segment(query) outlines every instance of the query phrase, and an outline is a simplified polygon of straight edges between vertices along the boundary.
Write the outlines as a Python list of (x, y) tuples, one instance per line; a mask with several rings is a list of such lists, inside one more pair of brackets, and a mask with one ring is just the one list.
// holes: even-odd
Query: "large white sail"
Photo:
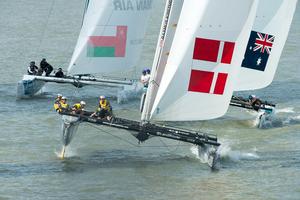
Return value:
[(129, 68), (135, 67), (139, 59), (142, 48), (146, 26), (152, 6), (153, 0), (89, 0), (88, 6), (85, 15), (82, 28), (68, 69), (69, 74), (84, 74), (107, 73), (119, 71), (123, 71)]
[(260, 0), (256, 18), (245, 53), (237, 83), (235, 86), (235, 91), (259, 89), (268, 86), (273, 80), (284, 45), (286, 41), (296, 6), (298, 0)]
[[(177, 28), (159, 88), (152, 107), (147, 110), (151, 110), (150, 120), (171, 121), (182, 121), (212, 119), (223, 115), (227, 110), (233, 90), (233, 84), (236, 78), (243, 51), (245, 49), (251, 28), (254, 22), (258, 1), (254, 0), (225, 0), (185, 0), (181, 12)], [(152, 91), (148, 90), (147, 95), (151, 95)]]

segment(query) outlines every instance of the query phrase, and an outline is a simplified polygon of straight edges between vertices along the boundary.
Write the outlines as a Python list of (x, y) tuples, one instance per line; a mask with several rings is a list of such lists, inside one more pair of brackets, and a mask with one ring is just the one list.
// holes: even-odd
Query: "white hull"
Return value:
[(50, 77), (40, 76), (28, 75), (24, 75), (22, 80), (18, 82), (17, 93), (17, 98), (31, 97), (38, 93), (47, 82), (61, 83), (66, 84), (71, 84), (77, 87), (82, 87), (88, 85), (94, 85), (108, 87), (118, 87), (122, 89), (116, 96), (121, 99), (120, 101), (124, 101), (124, 99), (129, 98), (135, 94), (137, 95), (141, 93), (143, 87), (139, 82), (132, 80), (126, 80), (106, 79), (98, 79), (91, 77), (68, 77), (64, 78)]
[(22, 80), (18, 82), (17, 89), (17, 96), (18, 98), (31, 97), (38, 93), (42, 88), (45, 84), (45, 81), (35, 79), (35, 76), (28, 75), (24, 75), (24, 76)]
[(272, 127), (272, 119), (274, 119), (276, 113), (275, 108), (271, 111), (273, 112), (263, 110), (259, 110), (257, 120), (257, 127), (260, 128), (268, 128)]

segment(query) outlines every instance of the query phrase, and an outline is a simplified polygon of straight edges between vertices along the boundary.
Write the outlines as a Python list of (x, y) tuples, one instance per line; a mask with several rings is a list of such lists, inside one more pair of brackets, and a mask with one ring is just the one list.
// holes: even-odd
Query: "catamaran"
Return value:
[(217, 0), (167, 0), (159, 37), (153, 63), (149, 87), (143, 101), (141, 121), (137, 121), (115, 117), (112, 121), (90, 117), (89, 112), (79, 115), (68, 112), (61, 113), (65, 119), (71, 117), (64, 125), (62, 158), (66, 147), (70, 143), (72, 136), (72, 131), (79, 122), (86, 122), (123, 129), (136, 133), (134, 135), (141, 143), (155, 136), (178, 140), (197, 145), (200, 151), (205, 151), (210, 159), (210, 167), (215, 165), (219, 143), (216, 136), (197, 131), (176, 128), (160, 124), (169, 121), (184, 121), (207, 120), (217, 118), (225, 114), (229, 106), (243, 56), (254, 21), (258, 5), (258, 0), (229, 0), (225, 1)]
[[(47, 82), (64, 83), (71, 84), (77, 87), (81, 87), (87, 85), (96, 85), (114, 87), (119, 87), (124, 90), (139, 90), (143, 87), (133, 77), (129, 77), (130, 72), (136, 69), (141, 53), (148, 20), (155, 1), (151, 0), (87, 0), (81, 29), (73, 55), (69, 65), (67, 75), (63, 78), (57, 78), (53, 76), (46, 76), (24, 75), (23, 79), (18, 84), (17, 96), (22, 97), (30, 97), (37, 93)], [(121, 77), (115, 78), (110, 75), (121, 71)], [(100, 75), (100, 78), (95, 78), (94, 75)], [(129, 71), (128, 74), (123, 72)]]
[[(287, 1), (283, 0), (260, 0), (255, 20), (251, 32), (241, 66), (237, 82), (234, 86), (234, 91), (242, 91), (260, 89), (268, 86), (273, 80), (279, 61), (282, 52), (287, 39), (293, 17), (297, 4), (297, 0), (291, 0)], [(258, 126), (261, 126), (261, 123), (267, 119), (271, 119), (275, 112), (275, 105), (269, 102), (263, 101), (261, 105), (257, 108), (249, 105), (249, 100), (241, 97), (233, 96), (230, 105), (254, 110), (256, 109), (259, 114), (259, 121)]]

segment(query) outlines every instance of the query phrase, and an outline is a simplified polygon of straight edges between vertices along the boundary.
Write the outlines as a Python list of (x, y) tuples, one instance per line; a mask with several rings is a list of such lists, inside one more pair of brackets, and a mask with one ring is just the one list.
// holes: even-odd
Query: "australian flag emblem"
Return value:
[(265, 70), (268, 60), (270, 54), (272, 49), (275, 37), (271, 35), (253, 31), (251, 31), (251, 32), (247, 47), (244, 57), (244, 59), (242, 62), (242, 67), (243, 67), (256, 70), (263, 71)]

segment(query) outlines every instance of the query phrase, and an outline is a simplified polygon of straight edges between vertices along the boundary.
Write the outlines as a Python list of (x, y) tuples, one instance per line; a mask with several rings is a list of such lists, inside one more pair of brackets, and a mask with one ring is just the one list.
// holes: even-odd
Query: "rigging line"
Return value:
[(47, 16), (47, 20), (44, 28), (43, 28), (41, 37), (39, 43), (38, 52), (41, 52), (42, 43), (45, 37), (46, 31), (49, 23), (50, 17), (54, 8), (55, 2), (55, 0), (53, 0), (51, 4), (51, 6)]
[(111, 132), (105, 131), (106, 130), (100, 128), (97, 126), (90, 124), (86, 124), (88, 125), (89, 125), (89, 126), (101, 131), (118, 139), (135, 147), (142, 148), (167, 148), (171, 147), (176, 146), (176, 151), (178, 148), (179, 147), (188, 147), (191, 145), (182, 145), (184, 144), (179, 145), (180, 143), (180, 142), (176, 145), (168, 145), (163, 142), (161, 142), (165, 145), (163, 146), (156, 145), (146, 146), (141, 146), (133, 143), (127, 140), (126, 140), (123, 138), (110, 133)]
[(89, 0), (86, 0), (85, 5), (84, 12), (82, 17), (82, 21), (81, 28), (83, 26), (84, 20), (86, 13), (87, 10), (89, 5)]
[(168, 147), (172, 147), (171, 146), (166, 144), (162, 139), (163, 138), (159, 138), (160, 141), (164, 146), (165, 147), (167, 148), (169, 152), (173, 152), (177, 151), (179, 147), (181, 142), (179, 140), (177, 145), (171, 145), (176, 147), (173, 151)]
[(87, 124), (90, 126), (103, 132), (116, 138), (129, 144), (136, 147), (139, 147), (139, 145), (137, 145), (127, 140), (123, 139), (123, 138), (112, 134), (107, 131), (105, 131), (105, 130), (90, 124)]

